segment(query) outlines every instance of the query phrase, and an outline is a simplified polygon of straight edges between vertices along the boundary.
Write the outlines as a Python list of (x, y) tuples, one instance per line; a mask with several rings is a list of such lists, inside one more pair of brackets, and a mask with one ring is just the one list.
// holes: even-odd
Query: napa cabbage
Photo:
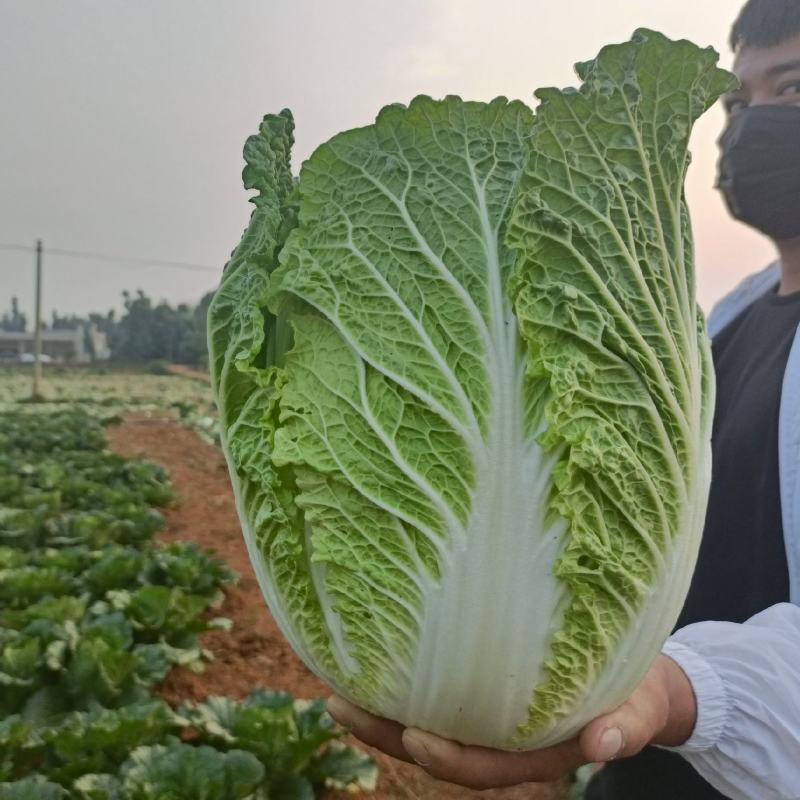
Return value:
[(709, 481), (713, 378), (707, 335), (695, 299), (691, 232), (683, 192), (692, 124), (733, 82), (712, 51), (641, 29), (629, 42), (604, 48), (596, 59), (578, 65), (579, 89), (538, 91), (539, 109), (502, 98), (486, 103), (424, 97), (382, 109), (373, 125), (339, 134), (317, 149), (294, 178), (289, 165), (294, 123), (289, 111), (267, 116), (245, 147), (244, 187), (255, 190), (251, 221), (226, 267), (209, 312), (210, 366), (221, 418), (222, 438), (252, 563), (271, 611), (297, 653), (320, 678), (373, 712), (465, 742), (513, 749), (554, 744), (627, 697), (659, 651), (682, 606), (697, 554)]

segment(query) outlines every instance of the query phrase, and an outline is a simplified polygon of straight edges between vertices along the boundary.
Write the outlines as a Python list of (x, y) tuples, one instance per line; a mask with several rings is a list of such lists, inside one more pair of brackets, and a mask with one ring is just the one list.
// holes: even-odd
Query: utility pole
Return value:
[(42, 348), (41, 300), (42, 282), (42, 241), (39, 239), (36, 246), (36, 269), (35, 292), (35, 315), (34, 348), (33, 393), (32, 399), (37, 400), (40, 398), (40, 387), (42, 372), (41, 360)]

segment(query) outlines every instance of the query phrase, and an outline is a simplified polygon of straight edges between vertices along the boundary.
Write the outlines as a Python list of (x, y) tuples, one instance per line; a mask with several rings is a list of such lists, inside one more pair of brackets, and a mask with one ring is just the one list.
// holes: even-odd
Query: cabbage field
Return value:
[(154, 798), (314, 798), (327, 788), (356, 790), (373, 785), (376, 771), (369, 757), (341, 743), (321, 700), (307, 701), (254, 685), (243, 699), (216, 696), (170, 705), (157, 692), (173, 667), (200, 674), (212, 656), (201, 644), (200, 633), (231, 626), (214, 611), (237, 576), (218, 557), (190, 542), (155, 543), (152, 538), (164, 525), (163, 509), (175, 501), (166, 472), (150, 462), (109, 452), (103, 422), (77, 405), (30, 411), (17, 404), (0, 412), (0, 798), (44, 798)]

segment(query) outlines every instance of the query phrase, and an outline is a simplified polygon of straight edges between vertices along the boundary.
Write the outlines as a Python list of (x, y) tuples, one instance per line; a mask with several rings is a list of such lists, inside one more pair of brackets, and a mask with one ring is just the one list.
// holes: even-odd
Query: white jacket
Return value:
[[(695, 623), (679, 630), (666, 643), (662, 651), (675, 660), (688, 675), (697, 699), (698, 718), (693, 734), (685, 744), (671, 749), (681, 754), (709, 783), (733, 800), (800, 800), (800, 330), (799, 326), (784, 374), (779, 419), (779, 472), (784, 533), (790, 584), (790, 602), (774, 605), (742, 624), (711, 621)], [(779, 264), (775, 264), (747, 279), (713, 309), (708, 324), (712, 338), (749, 305), (776, 285), (780, 278)]]

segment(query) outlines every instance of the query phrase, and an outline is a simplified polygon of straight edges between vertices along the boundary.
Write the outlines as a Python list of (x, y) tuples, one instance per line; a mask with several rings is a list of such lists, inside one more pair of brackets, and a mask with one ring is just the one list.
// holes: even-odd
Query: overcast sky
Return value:
[[(216, 283), (218, 272), (116, 263), (47, 254), (47, 247), (221, 267), (237, 242), (250, 212), (240, 180), (242, 143), (266, 113), (290, 106), (296, 118), (295, 171), (315, 146), (341, 130), (370, 123), (381, 106), (423, 93), (438, 97), (451, 93), (485, 101), (500, 94), (532, 102), (536, 86), (575, 84), (572, 63), (593, 57), (603, 44), (628, 39), (636, 27), (646, 26), (720, 50), (723, 66), (731, 66), (725, 38), (740, 3), (723, 0), (560, 0), (548, 3), (533, 0), (145, 0), (0, 0), (0, 244), (45, 243), (45, 309), (79, 313), (119, 306), (121, 290), (141, 288), (157, 299), (194, 302)], [(696, 234), (699, 298), (706, 308), (745, 274), (773, 257), (769, 243), (730, 220), (712, 186), (722, 112), (715, 108), (697, 126), (693, 141), (694, 160), (687, 189)], [(16, 293), (29, 313), (33, 302), (32, 255), (0, 248), (0, 311)]]

